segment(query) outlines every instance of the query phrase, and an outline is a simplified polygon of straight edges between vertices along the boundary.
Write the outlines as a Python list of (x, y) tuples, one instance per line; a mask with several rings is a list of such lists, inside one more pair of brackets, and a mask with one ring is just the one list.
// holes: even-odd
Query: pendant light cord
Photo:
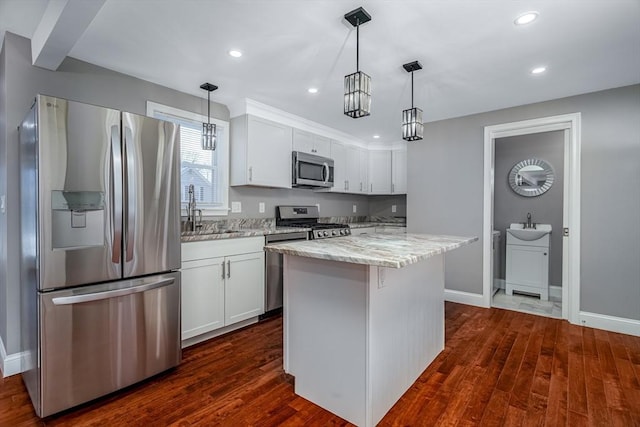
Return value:
[(412, 102), (411, 106), (413, 110), (414, 107), (414, 74), (412, 70), (411, 75), (411, 96)]
[(357, 37), (356, 56), (356, 66), (357, 72), (361, 71), (359, 69), (359, 20), (358, 18), (356, 27)]
[(208, 109), (208, 120), (207, 124), (210, 125), (210, 96), (211, 92), (209, 90), (208, 92), (208, 105), (207, 103)]

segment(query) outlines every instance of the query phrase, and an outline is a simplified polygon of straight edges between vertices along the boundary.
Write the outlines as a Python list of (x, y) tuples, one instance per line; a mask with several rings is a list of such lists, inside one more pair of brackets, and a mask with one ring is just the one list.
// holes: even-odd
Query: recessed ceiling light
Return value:
[(538, 15), (538, 12), (532, 11), (522, 14), (517, 17), (515, 21), (514, 20), (515, 25), (525, 25), (530, 23), (537, 19)]
[(378, 134), (374, 135), (373, 136), (374, 139), (379, 139), (380, 137), (380, 135), (376, 135)]
[(531, 74), (537, 75), (545, 72), (546, 71), (546, 67), (545, 66), (541, 66), (539, 67), (534, 68), (531, 70)]
[(314, 87), (310, 87), (309, 89), (308, 87), (308, 92), (312, 94), (314, 94), (318, 92), (318, 89)]
[(238, 50), (231, 50), (227, 53), (231, 56), (235, 58), (238, 58), (242, 56), (242, 52)]

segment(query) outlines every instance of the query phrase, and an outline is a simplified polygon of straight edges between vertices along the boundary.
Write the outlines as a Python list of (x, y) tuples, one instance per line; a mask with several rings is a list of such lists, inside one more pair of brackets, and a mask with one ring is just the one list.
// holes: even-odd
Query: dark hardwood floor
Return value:
[[(475, 425), (498, 426), (542, 425), (553, 426), (640, 426), (640, 338), (571, 325), (564, 321), (498, 309), (485, 309), (446, 302), (446, 348), (380, 422), (380, 426), (470, 426)], [(58, 425), (143, 426), (181, 426), (204, 425), (254, 426), (347, 425), (345, 421), (295, 395), (282, 370), (282, 320), (278, 317), (185, 350), (183, 363), (176, 369), (108, 397), (44, 420), (39, 420), (34, 414), (20, 375), (0, 380), (0, 426)]]

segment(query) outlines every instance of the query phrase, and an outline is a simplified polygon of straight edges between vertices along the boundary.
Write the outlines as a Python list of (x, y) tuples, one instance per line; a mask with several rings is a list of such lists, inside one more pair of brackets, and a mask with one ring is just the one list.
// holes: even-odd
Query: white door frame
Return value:
[(495, 139), (514, 136), (559, 130), (563, 130), (565, 134), (564, 155), (564, 172), (563, 225), (571, 233), (563, 238), (562, 287), (562, 317), (573, 323), (579, 323), (580, 295), (580, 170), (581, 136), (581, 112), (569, 114), (488, 126), (484, 127), (484, 185), (483, 218), (483, 305), (490, 308), (493, 287), (492, 238), (494, 213)]

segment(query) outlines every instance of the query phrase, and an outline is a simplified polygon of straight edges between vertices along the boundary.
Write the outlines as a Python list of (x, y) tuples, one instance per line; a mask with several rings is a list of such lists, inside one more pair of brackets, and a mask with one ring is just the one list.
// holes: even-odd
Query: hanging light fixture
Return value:
[(200, 86), (201, 89), (208, 91), (207, 114), (207, 123), (203, 123), (202, 138), (202, 150), (210, 150), (214, 151), (216, 147), (216, 125), (210, 122), (210, 93), (219, 87), (210, 83), (205, 83)]
[(423, 129), (424, 127), (422, 119), (422, 115), (423, 113), (421, 109), (414, 107), (414, 85), (413, 72), (422, 69), (421, 64), (417, 61), (416, 61), (402, 65), (406, 71), (411, 73), (411, 108), (402, 111), (402, 139), (409, 141), (423, 140)]
[(349, 23), (356, 27), (357, 40), (356, 51), (356, 66), (357, 70), (355, 73), (345, 76), (344, 85), (344, 114), (354, 118), (358, 118), (370, 115), (371, 99), (371, 77), (359, 70), (359, 26), (371, 20), (371, 16), (361, 7), (360, 7), (348, 13), (344, 17)]

